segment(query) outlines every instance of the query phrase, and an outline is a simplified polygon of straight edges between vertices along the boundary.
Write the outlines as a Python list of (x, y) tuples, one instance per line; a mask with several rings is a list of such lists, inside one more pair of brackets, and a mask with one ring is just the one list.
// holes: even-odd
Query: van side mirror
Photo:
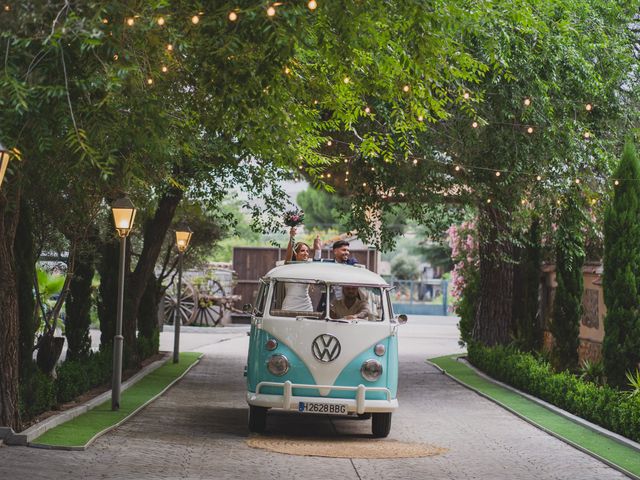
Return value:
[(397, 320), (399, 324), (404, 324), (407, 322), (408, 318), (406, 314), (400, 314), (399, 316), (398, 314)]
[(253, 308), (252, 304), (248, 303), (246, 304), (244, 304), (242, 308), (243, 313), (247, 313), (248, 314), (252, 313), (253, 309)]

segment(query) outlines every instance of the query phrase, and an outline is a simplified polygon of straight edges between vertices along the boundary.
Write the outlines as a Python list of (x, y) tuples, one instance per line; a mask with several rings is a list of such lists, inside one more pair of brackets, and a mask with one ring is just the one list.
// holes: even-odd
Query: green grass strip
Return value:
[(446, 373), (490, 398), (511, 409), (532, 422), (581, 447), (637, 476), (640, 476), (640, 454), (635, 450), (611, 439), (560, 415), (518, 394), (493, 383), (483, 378), (465, 364), (455, 360), (460, 355), (449, 355), (428, 360), (443, 369)]
[(47, 431), (30, 443), (40, 445), (47, 445), (53, 447), (83, 447), (99, 433), (119, 423), (161, 392), (176, 379), (180, 377), (189, 367), (195, 363), (202, 354), (195, 352), (182, 352), (179, 363), (174, 364), (169, 357), (167, 362), (121, 393), (120, 409), (116, 411), (111, 411), (111, 399), (97, 406), (91, 410)]

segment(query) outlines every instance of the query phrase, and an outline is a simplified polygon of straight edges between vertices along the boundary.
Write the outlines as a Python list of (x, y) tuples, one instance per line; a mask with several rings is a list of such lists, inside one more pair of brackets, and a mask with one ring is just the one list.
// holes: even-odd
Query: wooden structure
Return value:
[[(237, 274), (237, 283), (233, 293), (240, 298), (236, 305), (253, 304), (259, 287), (259, 279), (276, 266), (276, 262), (284, 260), (287, 249), (276, 247), (233, 247), (233, 269)], [(374, 249), (358, 250), (352, 249), (350, 254), (368, 269), (377, 273), (378, 269), (378, 251)], [(331, 250), (322, 250), (322, 258), (331, 258)]]

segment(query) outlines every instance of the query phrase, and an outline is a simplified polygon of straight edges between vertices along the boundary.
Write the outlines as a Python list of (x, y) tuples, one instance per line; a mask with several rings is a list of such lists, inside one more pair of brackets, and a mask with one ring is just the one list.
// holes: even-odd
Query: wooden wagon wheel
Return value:
[[(180, 313), (181, 320), (183, 325), (191, 323), (194, 313), (194, 307), (198, 300), (198, 293), (190, 283), (183, 282), (181, 290)], [(177, 287), (174, 283), (165, 293), (163, 303), (165, 323), (173, 325), (177, 313)]]
[(226, 298), (224, 290), (222, 286), (219, 282), (213, 280), (209, 282), (209, 290), (206, 292), (199, 292), (199, 297), (196, 306), (192, 323), (195, 325), (206, 326), (217, 326), (222, 320), (226, 306)]

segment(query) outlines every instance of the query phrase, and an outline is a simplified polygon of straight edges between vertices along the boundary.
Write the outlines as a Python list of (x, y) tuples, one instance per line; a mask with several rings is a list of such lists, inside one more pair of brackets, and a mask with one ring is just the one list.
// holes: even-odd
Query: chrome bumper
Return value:
[[(398, 399), (392, 399), (390, 389), (383, 387), (366, 387), (361, 384), (355, 387), (349, 386), (339, 386), (296, 384), (289, 381), (281, 382), (260, 382), (256, 387), (256, 392), (247, 392), (247, 401), (250, 405), (264, 407), (298, 411), (299, 402), (309, 402), (325, 404), (346, 404), (348, 412), (361, 414), (367, 412), (392, 412), (398, 409)], [(294, 396), (292, 392), (294, 388), (335, 390), (344, 391), (356, 391), (356, 399), (332, 398), (317, 396)], [(366, 400), (366, 392), (382, 392), (386, 394), (387, 400)], [(266, 394), (260, 393), (263, 387), (278, 387), (283, 389), (283, 395)]]

